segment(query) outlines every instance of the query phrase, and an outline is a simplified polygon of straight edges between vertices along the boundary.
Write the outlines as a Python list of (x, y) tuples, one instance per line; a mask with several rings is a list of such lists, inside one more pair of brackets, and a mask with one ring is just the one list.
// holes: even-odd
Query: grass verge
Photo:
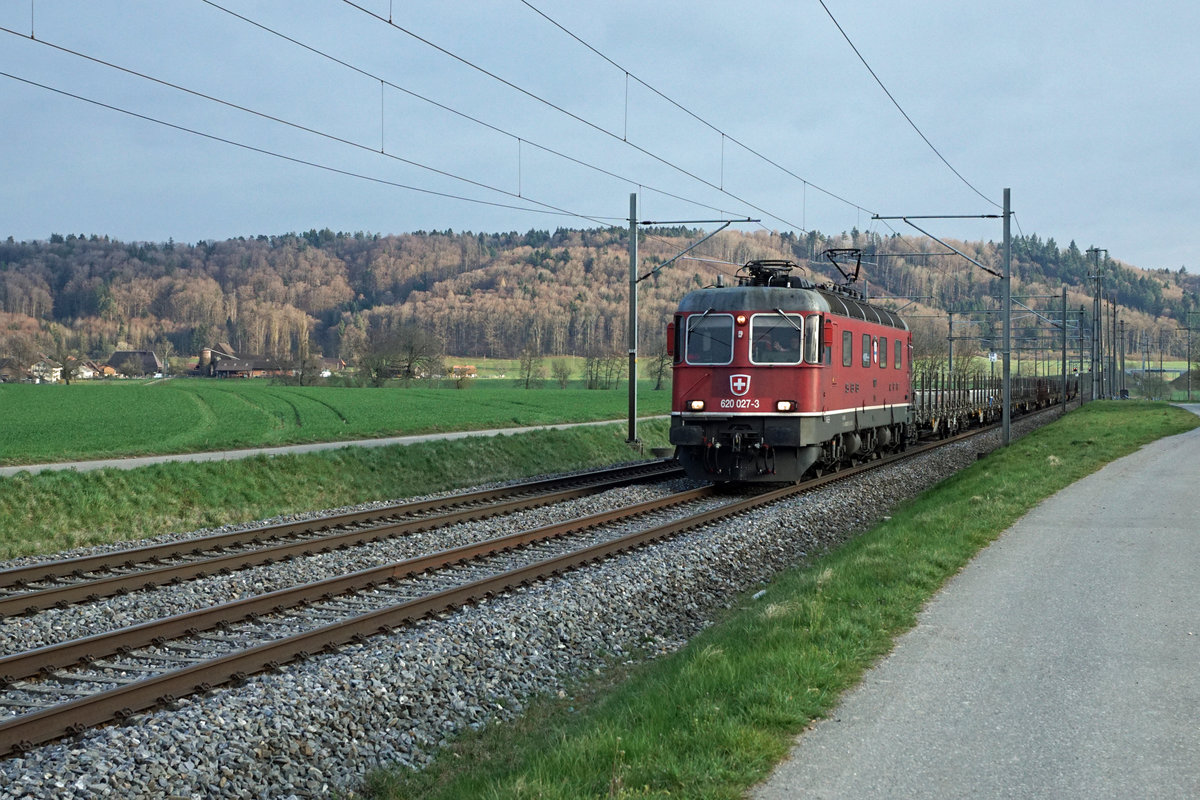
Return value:
[(375, 798), (507, 798), (652, 797), (735, 798), (767, 774), (789, 748), (795, 735), (814, 719), (825, 714), (879, 657), (891, 650), (895, 636), (915, 625), (916, 615), (929, 598), (979, 551), (1041, 500), (1147, 442), (1197, 427), (1200, 418), (1164, 404), (1098, 402), (1024, 437), (899, 508), (891, 518), (809, 564), (780, 575), (760, 600), (743, 599), (721, 624), (709, 629), (675, 655), (581, 687), (569, 700), (546, 699), (532, 704), (520, 719), (464, 736), (420, 774), (405, 770), (374, 773), (363, 791)]
[[(161, 533), (227, 524), (381, 499), (413, 496), (498, 480), (605, 465), (638, 458), (625, 443), (626, 428), (620, 424), (378, 448), (351, 447), (317, 453), (201, 463), (171, 463), (130, 470), (107, 469), (88, 472), (60, 471), (0, 478), (0, 558), (55, 552), (75, 547), (146, 537)], [(638, 432), (646, 448), (667, 445), (667, 420), (641, 421)]]

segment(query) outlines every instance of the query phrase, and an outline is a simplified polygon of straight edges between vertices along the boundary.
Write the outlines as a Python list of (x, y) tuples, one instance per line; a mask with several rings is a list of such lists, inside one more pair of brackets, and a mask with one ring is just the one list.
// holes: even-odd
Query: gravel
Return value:
[[(618, 659), (650, 658), (679, 649), (740, 593), (759, 586), (777, 572), (837, 543), (997, 446), (1000, 434), (990, 433), (607, 561), (380, 637), (249, 679), (245, 684), (179, 700), (174, 708), (147, 713), (0, 761), (0, 798), (319, 797), (335, 791), (352, 798), (367, 771), (392, 763), (420, 769), (450, 739), (465, 730), (516, 716), (531, 697), (552, 693)], [(406, 557), (437, 541), (439, 548), (679, 491), (684, 481), (621, 489), (512, 517), (465, 524), (436, 532), (127, 596), (0, 622), (0, 652), (11, 652), (305, 581)], [(1035, 423), (1018, 421), (1013, 433), (1021, 433)]]

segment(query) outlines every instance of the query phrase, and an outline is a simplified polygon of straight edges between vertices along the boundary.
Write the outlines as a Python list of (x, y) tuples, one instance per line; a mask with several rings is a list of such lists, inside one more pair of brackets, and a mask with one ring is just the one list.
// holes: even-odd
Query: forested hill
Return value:
[[(623, 352), (628, 278), (627, 232), (621, 229), (568, 230), (497, 234), (438, 232), (385, 235), (323, 231), (187, 244), (124, 243), (101, 236), (53, 235), (49, 241), (0, 243), (0, 358), (66, 350), (101, 359), (119, 347), (186, 355), (223, 340), (245, 353), (292, 357), (307, 348), (351, 361), (371, 330), (412, 323), (435, 334), (454, 355), (514, 357), (527, 348), (545, 355)], [(656, 349), (677, 298), (754, 258), (788, 258), (807, 266), (819, 281), (832, 271), (820, 255), (828, 247), (863, 247), (864, 275), (872, 296), (919, 296), (930, 309), (983, 308), (996, 289), (991, 276), (954, 255), (884, 256), (941, 249), (917, 238), (852, 233), (835, 236), (724, 232), (640, 285), (642, 346)], [(1182, 326), (1200, 285), (1187, 271), (1143, 270), (1108, 261), (1105, 287), (1114, 291), (1131, 328), (1167, 330)], [(1066, 248), (1030, 235), (1014, 241), (1014, 295), (1057, 295), (1064, 280), (1070, 289), (1070, 307), (1091, 306), (1090, 261), (1073, 242)], [(644, 230), (639, 246), (643, 274), (693, 243), (701, 232), (677, 228)], [(984, 263), (1000, 264), (995, 242), (954, 243)]]

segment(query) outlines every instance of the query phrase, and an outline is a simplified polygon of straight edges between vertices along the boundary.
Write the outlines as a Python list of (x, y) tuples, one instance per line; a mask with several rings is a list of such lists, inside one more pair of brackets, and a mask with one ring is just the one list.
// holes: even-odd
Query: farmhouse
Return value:
[(28, 373), (26, 368), (22, 366), (18, 360), (13, 358), (0, 358), (0, 382), (17, 382), (25, 379)]
[(252, 378), (291, 375), (295, 372), (291, 367), (278, 359), (272, 357), (258, 356), (247, 356), (242, 358), (234, 357), (221, 359), (211, 365), (211, 375), (220, 378)]
[(44, 357), (31, 366), (29, 370), (30, 375), (40, 382), (56, 383), (62, 378), (62, 366), (49, 358)]
[(94, 361), (88, 360), (81, 360), (72, 356), (67, 359), (66, 369), (70, 371), (65, 374), (72, 379), (85, 380), (91, 380), (103, 374), (103, 370)]
[(164, 372), (163, 364), (154, 352), (143, 350), (118, 350), (113, 353), (104, 366), (112, 367), (116, 374), (128, 376), (159, 375)]
[(296, 370), (286, 361), (275, 357), (256, 355), (246, 355), (238, 356), (228, 343), (222, 342), (212, 347), (202, 348), (196, 370), (199, 375), (220, 378), (252, 378), (294, 375)]

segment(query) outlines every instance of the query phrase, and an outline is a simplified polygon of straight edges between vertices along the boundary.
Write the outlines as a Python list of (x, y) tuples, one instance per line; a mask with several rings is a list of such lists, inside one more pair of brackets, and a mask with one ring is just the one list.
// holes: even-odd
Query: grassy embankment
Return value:
[(608, 685), (583, 685), (572, 697), (537, 702), (523, 718), (465, 737), (423, 772), (379, 773), (366, 788), (372, 796), (437, 798), (740, 797), (784, 756), (796, 734), (835, 705), (841, 693), (892, 646), (894, 637), (912, 626), (921, 607), (967, 561), (1039, 501), (1149, 441), (1194, 428), (1200, 421), (1196, 416), (1164, 404), (1095, 402), (991, 455), (896, 511), (894, 515), (831, 553), (776, 578), (759, 601), (744, 598), (722, 623), (708, 630), (677, 654), (606, 678)]
[[(59, 471), (0, 478), (0, 559), (110, 542), (374, 500), (405, 497), (486, 482), (634, 460), (638, 457), (627, 445), (624, 423), (572, 429), (377, 448), (344, 448), (317, 453), (198, 463), (171, 463), (129, 470)], [(558, 408), (537, 405), (538, 399), (559, 399), (554, 391), (528, 392), (505, 389), (526, 405), (521, 424), (579, 418)], [(638, 433), (646, 448), (666, 445), (667, 420), (641, 421)], [(439, 423), (446, 428), (461, 408), (448, 401), (474, 392), (437, 392), (442, 402)], [(411, 390), (389, 390), (394, 403), (403, 403), (406, 420)], [(96, 451), (83, 450), (79, 457), (96, 457)]]
[[(574, 385), (562, 390), (554, 386), (530, 390), (515, 387), (511, 381), (476, 381), (466, 389), (303, 387), (275, 385), (266, 380), (218, 381), (202, 379), (173, 379), (162, 381), (117, 381), (77, 382), (69, 385), (0, 384), (0, 466), (138, 455), (190, 452), (464, 430), (473, 430), (624, 418), (627, 413), (627, 389), (590, 391)], [(667, 414), (671, 394), (639, 383), (639, 412), (644, 415)]]

